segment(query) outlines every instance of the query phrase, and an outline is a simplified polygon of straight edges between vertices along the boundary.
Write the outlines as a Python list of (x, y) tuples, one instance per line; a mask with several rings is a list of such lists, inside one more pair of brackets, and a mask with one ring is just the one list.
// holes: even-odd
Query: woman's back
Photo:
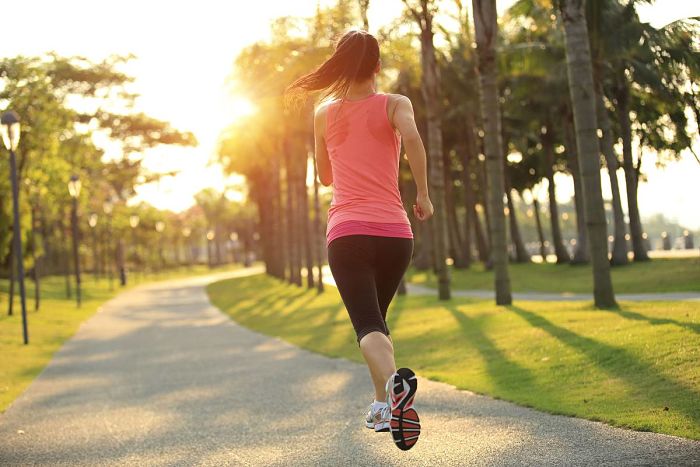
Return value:
[(337, 224), (350, 220), (403, 224), (410, 225), (405, 209), (402, 203), (398, 187), (399, 162), (401, 141), (400, 137), (391, 124), (387, 112), (389, 96), (378, 92), (358, 101), (334, 101), (327, 105), (326, 114), (326, 143), (333, 174), (333, 198), (329, 211), (328, 232)]

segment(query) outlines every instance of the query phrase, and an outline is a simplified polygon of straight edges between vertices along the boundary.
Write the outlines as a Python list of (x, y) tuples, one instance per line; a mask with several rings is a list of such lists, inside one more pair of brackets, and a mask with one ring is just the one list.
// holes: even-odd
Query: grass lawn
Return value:
[[(642, 263), (631, 263), (625, 266), (611, 268), (615, 293), (696, 292), (700, 292), (700, 258), (687, 258), (685, 259), (657, 259)], [(530, 264), (509, 264), (512, 291), (520, 292), (583, 293), (592, 293), (592, 274), (590, 265), (573, 266), (568, 264), (558, 265), (550, 263), (544, 264), (528, 263)], [(482, 264), (478, 262), (469, 269), (459, 269), (451, 268), (452, 288), (457, 289), (476, 289), (489, 290), (493, 289), (493, 272), (485, 270)], [(430, 271), (417, 271), (411, 268), (407, 274), (407, 281), (436, 288), (436, 276)]]
[[(622, 303), (620, 310), (595, 311), (590, 303), (554, 302), (528, 302), (509, 307), (498, 307), (489, 301), (460, 298), (445, 303), (426, 296), (396, 297), (389, 312), (388, 323), (395, 341), (397, 364), (414, 368), (420, 375), (466, 389), (550, 412), (604, 421), (612, 425), (700, 439), (700, 302)], [(213, 303), (242, 325), (325, 355), (361, 361), (354, 334), (337, 290), (331, 287), (323, 294), (289, 285), (264, 274), (218, 282), (207, 287)]]
[[(100, 305), (123, 290), (115, 279), (114, 290), (110, 291), (108, 280), (93, 281), (92, 276), (86, 274), (83, 278), (82, 308), (76, 308), (75, 299), (67, 299), (65, 293), (65, 283), (62, 277), (55, 276), (42, 279), (41, 286), (42, 294), (40, 311), (34, 312), (34, 289), (32, 280), (27, 280), (27, 318), (30, 344), (25, 346), (22, 339), (21, 309), (18, 290), (14, 305), (14, 316), (7, 316), (8, 296), (8, 280), (0, 280), (0, 371), (0, 413), (4, 411), (44, 368), (54, 354), (66, 340), (74, 335), (81, 323), (94, 314)], [(136, 278), (129, 287), (143, 283), (225, 270), (217, 269), (212, 270), (204, 266), (197, 266), (191, 269), (182, 268)]]

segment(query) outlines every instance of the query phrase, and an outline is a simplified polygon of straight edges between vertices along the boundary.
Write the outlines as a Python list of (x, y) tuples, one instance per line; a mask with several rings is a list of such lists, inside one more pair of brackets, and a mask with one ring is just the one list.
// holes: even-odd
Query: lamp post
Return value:
[(105, 266), (107, 270), (108, 277), (110, 290), (113, 290), (113, 279), (112, 262), (114, 258), (112, 246), (112, 219), (113, 205), (110, 199), (103, 203), (103, 211), (107, 217), (107, 239), (106, 243), (107, 257)]
[(93, 275), (96, 282), (98, 279), (98, 269), (99, 258), (97, 237), (96, 228), (98, 219), (98, 215), (95, 213), (91, 213), (89, 217), (88, 222), (92, 232), (93, 254)]
[(13, 233), (14, 255), (17, 265), (21, 304), (23, 333), (24, 345), (29, 343), (26, 312), (26, 296), (24, 280), (24, 268), (21, 245), (21, 237), (18, 198), (19, 194), (17, 177), (16, 160), (15, 151), (18, 145), (20, 138), (20, 124), (18, 115), (13, 111), (9, 111), (4, 113), (0, 119), (0, 130), (5, 148), (10, 152), (10, 175), (12, 188), (13, 202)]
[(206, 235), (207, 241), (207, 257), (209, 269), (213, 267), (211, 253), (211, 243), (214, 239), (215, 238), (215, 234), (214, 230), (209, 230)]
[[(134, 214), (129, 217), (129, 223), (132, 230), (132, 244), (134, 259), (134, 272), (136, 271), (136, 267), (138, 256), (138, 250), (136, 242), (136, 229), (139, 224), (140, 220), (139, 216)], [(134, 276), (135, 278), (135, 273)]]
[(163, 248), (162, 234), (165, 228), (165, 223), (162, 221), (157, 221), (155, 224), (155, 229), (159, 236), (158, 241), (159, 245), (160, 267), (161, 270), (164, 269), (165, 263)]
[(72, 199), (72, 209), (71, 214), (72, 230), (73, 256), (75, 273), (77, 306), (81, 307), (81, 280), (80, 271), (79, 250), (78, 227), (78, 217), (77, 213), (78, 207), (78, 199), (81, 189), (81, 182), (77, 175), (72, 175), (68, 184), (68, 189), (70, 196)]

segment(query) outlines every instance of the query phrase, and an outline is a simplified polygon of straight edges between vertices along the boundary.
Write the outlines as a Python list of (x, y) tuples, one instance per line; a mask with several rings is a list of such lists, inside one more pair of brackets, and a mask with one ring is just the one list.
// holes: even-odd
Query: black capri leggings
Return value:
[(389, 331), (386, 322), (387, 311), (400, 282), (411, 261), (414, 243), (412, 238), (387, 237), (368, 235), (349, 235), (333, 239), (328, 246), (328, 260), (331, 271), (356, 333), (358, 342), (370, 332), (377, 331), (389, 336)]

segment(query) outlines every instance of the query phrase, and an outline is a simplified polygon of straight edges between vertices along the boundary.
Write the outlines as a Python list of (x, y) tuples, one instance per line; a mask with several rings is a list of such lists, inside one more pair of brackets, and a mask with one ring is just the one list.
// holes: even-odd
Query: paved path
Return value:
[[(625, 294), (616, 294), (616, 299), (620, 301), (700, 301), (700, 292), (671, 292), (667, 293), (647, 293)], [(513, 299), (517, 301), (593, 301), (592, 294), (556, 293), (532, 292), (512, 292)], [(467, 290), (451, 289), (452, 296), (482, 299), (494, 299), (494, 292), (491, 290)], [(432, 288), (417, 284), (407, 283), (407, 291), (408, 295), (437, 295), (437, 290)], [(326, 264), (323, 269), (324, 278), (323, 282), (329, 285), (336, 286), (330, 269)]]
[(0, 419), (0, 465), (184, 465), (428, 465), (687, 465), (700, 459), (700, 443), (674, 437), (614, 429), (603, 424), (542, 413), (421, 379), (416, 403), (423, 420), (424, 432), (415, 448), (405, 454), (394, 447), (389, 435), (365, 429), (362, 420), (371, 395), (366, 368), (345, 360), (327, 358), (242, 328), (210, 305), (203, 288), (208, 279), (197, 278), (141, 287), (118, 296), (82, 326), (77, 335), (63, 346), (46, 369)]

